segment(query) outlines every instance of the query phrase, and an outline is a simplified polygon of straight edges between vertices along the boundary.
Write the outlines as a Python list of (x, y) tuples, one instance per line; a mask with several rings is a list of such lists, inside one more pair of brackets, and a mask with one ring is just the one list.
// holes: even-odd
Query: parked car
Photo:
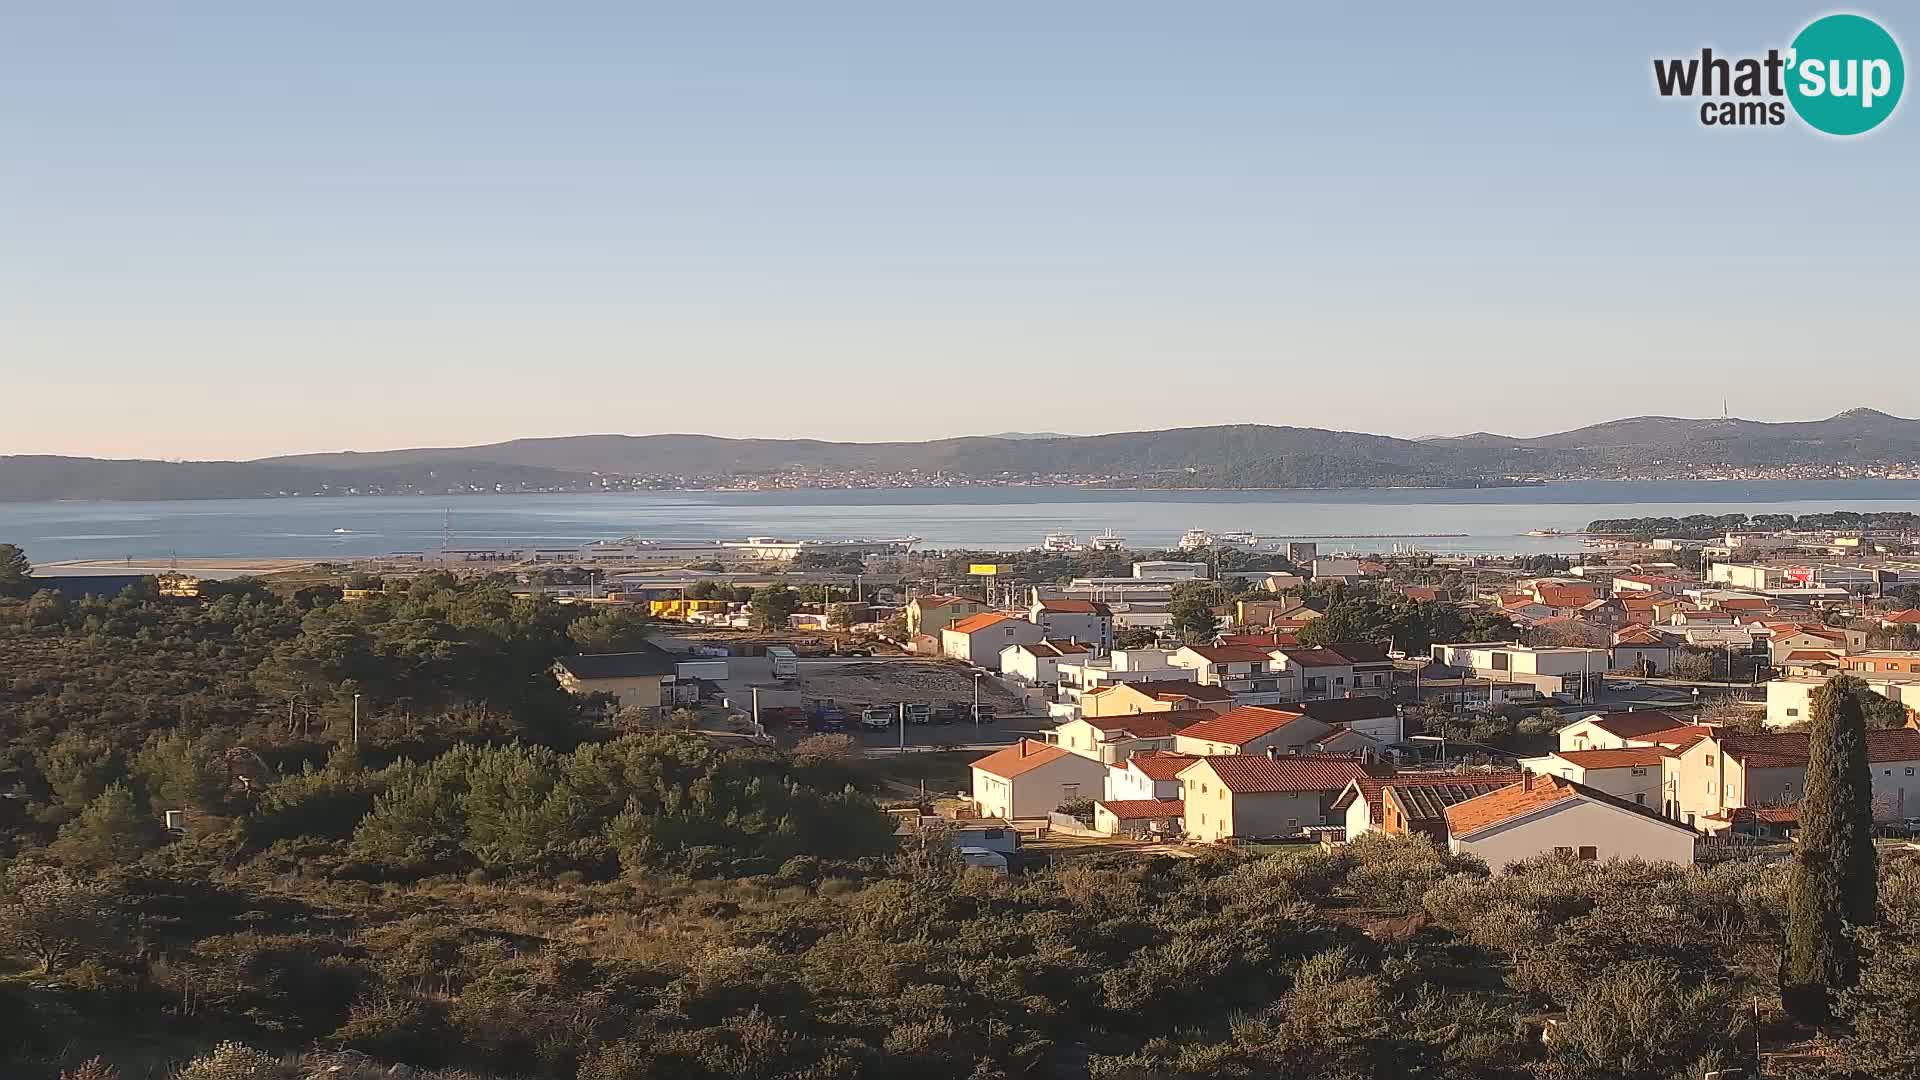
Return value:
[(925, 703), (913, 703), (906, 706), (906, 718), (908, 723), (916, 725), (926, 725), (930, 723), (932, 710), (931, 706)]
[(956, 723), (960, 717), (960, 707), (950, 702), (940, 704), (933, 709), (931, 718), (934, 723), (940, 725), (950, 725)]
[(982, 703), (970, 707), (975, 721), (982, 724), (993, 723), (996, 718), (996, 707), (989, 703)]
[(893, 726), (895, 719), (895, 710), (884, 706), (872, 706), (863, 710), (861, 717), (861, 726), (869, 730), (884, 731), (889, 729)]

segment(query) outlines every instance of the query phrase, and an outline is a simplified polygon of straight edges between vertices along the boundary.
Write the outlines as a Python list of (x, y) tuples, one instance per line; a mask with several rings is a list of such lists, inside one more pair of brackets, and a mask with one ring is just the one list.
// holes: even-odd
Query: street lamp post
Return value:
[(980, 723), (980, 683), (982, 675), (976, 671), (973, 675), (973, 723), (976, 729), (976, 739), (978, 736), (978, 730)]
[(361, 693), (355, 691), (353, 698), (352, 741), (353, 747), (357, 750), (360, 732), (360, 705)]

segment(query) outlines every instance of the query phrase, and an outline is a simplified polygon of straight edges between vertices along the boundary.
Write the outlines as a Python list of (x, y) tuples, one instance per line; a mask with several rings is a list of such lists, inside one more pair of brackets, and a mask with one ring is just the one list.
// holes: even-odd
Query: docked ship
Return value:
[(1046, 534), (1039, 549), (1046, 552), (1067, 553), (1074, 552), (1080, 550), (1074, 534), (1060, 532)]
[(1109, 529), (1104, 531), (1098, 536), (1092, 538), (1086, 543), (1087, 550), (1098, 551), (1121, 551), (1126, 549), (1127, 545), (1126, 538), (1118, 535)]
[(1258, 545), (1259, 539), (1253, 532), (1244, 530), (1230, 530), (1216, 534), (1204, 529), (1189, 529), (1183, 535), (1178, 545), (1180, 550), (1199, 550), (1217, 545), (1252, 548)]

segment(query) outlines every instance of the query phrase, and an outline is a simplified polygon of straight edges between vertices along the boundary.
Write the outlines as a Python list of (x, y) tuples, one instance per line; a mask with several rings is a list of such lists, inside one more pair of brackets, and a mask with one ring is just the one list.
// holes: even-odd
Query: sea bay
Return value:
[(1529, 553), (1578, 551), (1577, 537), (1525, 535), (1531, 530), (1576, 531), (1595, 518), (1747, 512), (1806, 513), (1840, 510), (1920, 512), (1920, 480), (1832, 480), (1828, 481), (1584, 481), (1502, 488), (1251, 491), (1160, 491), (1041, 487), (1001, 487), (405, 497), (348, 497), (139, 502), (0, 502), (0, 541), (20, 544), (36, 562), (89, 559), (358, 557), (453, 548), (557, 547), (628, 535), (659, 539), (712, 539), (762, 535), (796, 539), (919, 536), (924, 547), (1008, 550), (1037, 546), (1047, 532), (1069, 532), (1084, 540), (1109, 529), (1143, 550), (1171, 547), (1186, 529), (1244, 530), (1275, 539), (1324, 539), (1324, 547), (1384, 552), (1399, 544), (1439, 552)]

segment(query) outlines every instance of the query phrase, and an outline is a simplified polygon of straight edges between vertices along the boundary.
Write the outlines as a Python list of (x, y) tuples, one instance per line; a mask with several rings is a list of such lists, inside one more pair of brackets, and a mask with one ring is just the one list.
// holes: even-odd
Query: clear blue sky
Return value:
[[(1015, 430), (1088, 432), (1235, 422), (1287, 423), (1416, 435), (1484, 429), (1525, 435), (1644, 412), (1802, 419), (1865, 404), (1920, 415), (1914, 361), (1920, 236), (1916, 102), (1867, 138), (1834, 141), (1798, 128), (1707, 130), (1691, 105), (1653, 94), (1650, 58), (1781, 46), (1825, 5), (1748, 2), (1578, 5), (1084, 2), (846, 3), (130, 2), (0, 0), (0, 365), (7, 389), (0, 450), (189, 458), (466, 442), (603, 431), (890, 439)], [(1916, 59), (1920, 11), (1888, 6), (1878, 13)]]

